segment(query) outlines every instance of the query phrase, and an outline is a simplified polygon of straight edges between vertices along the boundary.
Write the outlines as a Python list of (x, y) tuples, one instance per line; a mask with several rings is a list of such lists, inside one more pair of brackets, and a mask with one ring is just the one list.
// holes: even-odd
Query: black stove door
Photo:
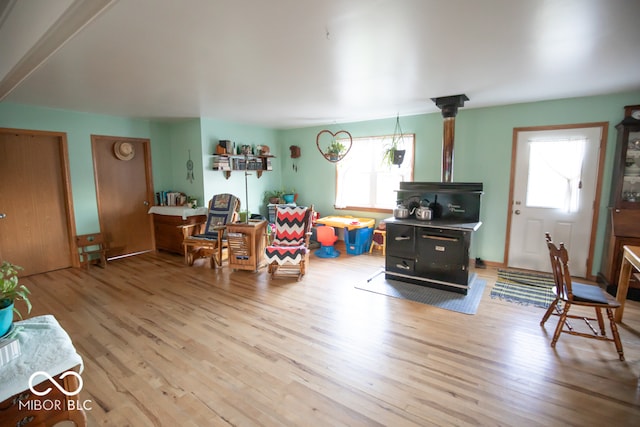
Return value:
[(440, 281), (458, 284), (466, 286), (468, 281), (470, 232), (435, 228), (418, 228), (417, 233), (417, 247), (418, 257), (415, 268), (420, 276)]

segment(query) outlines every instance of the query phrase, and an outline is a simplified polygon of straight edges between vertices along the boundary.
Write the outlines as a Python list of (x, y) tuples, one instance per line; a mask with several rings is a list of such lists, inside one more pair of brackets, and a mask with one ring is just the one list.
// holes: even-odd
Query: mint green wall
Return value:
[(229, 140), (234, 142), (238, 145), (266, 145), (270, 147), (272, 154), (277, 157), (272, 159), (273, 171), (263, 173), (261, 178), (257, 178), (257, 173), (253, 170), (247, 178), (247, 183), (249, 198), (249, 212), (254, 213), (260, 213), (266, 216), (266, 208), (262, 203), (264, 191), (278, 189), (281, 185), (280, 176), (282, 156), (276, 130), (255, 126), (202, 118), (201, 123), (202, 156), (203, 168), (204, 194), (207, 201), (212, 195), (220, 193), (231, 193), (239, 197), (241, 201), (241, 210), (245, 210), (247, 203), (245, 193), (245, 177), (243, 172), (239, 171), (232, 172), (229, 180), (225, 178), (223, 172), (212, 170), (212, 155), (215, 151), (215, 147), (220, 140)]
[[(167, 191), (178, 191), (197, 198), (199, 206), (203, 206), (204, 185), (202, 172), (203, 168), (201, 152), (201, 123), (200, 119), (190, 119), (168, 125), (168, 138), (170, 142), (168, 146), (169, 164), (160, 174), (170, 177), (170, 182), (161, 188), (157, 184), (155, 189)], [(190, 157), (193, 163), (193, 182), (187, 180), (187, 163)], [(158, 166), (154, 164), (154, 171)]]
[[(2, 102), (0, 106), (0, 127), (61, 132), (65, 132), (67, 136), (68, 150), (74, 211), (76, 223), (76, 233), (81, 234), (95, 232), (100, 230), (98, 217), (91, 146), (91, 134), (102, 135), (145, 138), (150, 138), (150, 125), (149, 121), (110, 116), (105, 116), (69, 111), (27, 106)], [(152, 139), (152, 152), (157, 150)]]
[[(498, 107), (473, 109), (473, 98), (459, 112), (456, 118), (453, 181), (484, 182), (481, 214), (482, 226), (474, 237), (472, 256), (499, 263), (503, 262), (505, 244), (513, 129), (519, 127), (598, 122), (610, 122), (601, 201), (594, 259), (594, 275), (599, 270), (607, 207), (616, 134), (615, 125), (621, 121), (623, 114), (623, 105), (640, 104), (640, 91), (628, 93), (510, 105)], [(349, 131), (354, 137), (387, 134), (393, 134), (395, 118), (279, 131), (280, 143), (286, 147), (294, 143), (302, 147), (302, 156), (298, 161), (298, 173), (292, 171), (290, 158), (284, 159), (282, 178), (284, 186), (294, 182), (302, 204), (313, 203), (321, 215), (341, 214), (382, 219), (391, 215), (333, 209), (335, 189), (335, 165), (325, 160), (316, 148), (315, 137), (320, 130), (327, 129), (333, 132), (343, 129)], [(439, 181), (441, 174), (441, 157), (443, 125), (440, 113), (400, 118), (403, 133), (416, 133), (416, 156), (415, 181)]]
[(172, 176), (165, 172), (171, 169), (172, 162), (171, 159), (171, 142), (170, 133), (171, 125), (167, 123), (155, 122), (150, 122), (150, 137), (153, 149), (151, 154), (153, 170), (152, 170), (154, 186), (155, 191), (159, 191), (173, 187)]
[[(277, 130), (205, 118), (166, 123), (4, 103), (0, 103), (0, 127), (66, 132), (67, 136), (77, 233), (87, 233), (99, 230), (92, 161), (90, 134), (145, 138), (151, 139), (154, 186), (156, 191), (171, 189), (199, 197), (201, 204), (217, 193), (230, 192), (239, 196), (245, 206), (245, 181), (243, 172), (233, 172), (227, 181), (222, 172), (211, 170), (213, 149), (220, 139), (229, 139), (239, 144), (268, 145), (274, 155), (272, 172), (265, 172), (259, 180), (253, 171), (248, 178), (250, 212), (266, 214), (262, 201), (264, 190), (295, 188), (301, 204), (313, 204), (322, 215), (341, 214), (382, 219), (391, 215), (352, 211), (336, 211), (333, 207), (335, 188), (335, 165), (325, 160), (317, 150), (315, 140), (319, 130), (348, 130), (354, 137), (393, 134), (396, 118), (297, 129)], [(481, 215), (483, 225), (474, 237), (471, 256), (478, 256), (488, 261), (503, 263), (505, 240), (513, 127), (521, 127), (598, 122), (609, 122), (609, 132), (596, 243), (593, 273), (597, 273), (600, 263), (616, 134), (615, 126), (622, 118), (624, 105), (640, 104), (640, 90), (628, 93), (521, 104), (488, 108), (473, 108), (473, 98), (460, 110), (456, 119), (455, 140), (454, 181), (483, 181), (485, 190), (483, 197)], [(400, 118), (404, 133), (416, 133), (416, 181), (439, 181), (441, 164), (442, 119), (439, 113)], [(186, 164), (189, 149), (194, 163), (194, 183), (186, 181)], [(290, 159), (289, 145), (300, 145), (302, 156), (297, 159)]]

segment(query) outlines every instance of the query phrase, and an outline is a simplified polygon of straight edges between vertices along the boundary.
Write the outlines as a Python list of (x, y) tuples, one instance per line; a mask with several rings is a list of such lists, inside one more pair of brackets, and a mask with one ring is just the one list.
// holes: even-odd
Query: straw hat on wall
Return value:
[(135, 151), (134, 147), (131, 143), (124, 141), (119, 141), (114, 144), (114, 153), (117, 158), (121, 160), (126, 161), (133, 159), (135, 155)]

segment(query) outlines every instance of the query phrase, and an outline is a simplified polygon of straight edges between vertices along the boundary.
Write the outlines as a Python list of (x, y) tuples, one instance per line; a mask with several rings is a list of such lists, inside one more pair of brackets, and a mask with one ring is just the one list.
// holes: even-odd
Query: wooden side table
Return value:
[(623, 252), (619, 278), (618, 282), (618, 286), (616, 294), (616, 300), (620, 303), (620, 307), (615, 310), (615, 320), (617, 323), (621, 323), (629, 285), (629, 283), (633, 269), (640, 271), (640, 246), (629, 246), (625, 245), (623, 248)]
[(20, 344), (21, 355), (0, 367), (0, 426), (22, 426), (26, 425), (53, 426), (62, 421), (72, 421), (79, 427), (86, 427), (86, 417), (84, 409), (92, 406), (91, 401), (79, 399), (82, 386), (80, 377), (83, 367), (82, 359), (77, 353), (68, 335), (53, 316), (47, 315), (32, 318), (15, 323), (15, 334)]
[(263, 220), (253, 221), (251, 220), (247, 223), (233, 223), (227, 225), (228, 257), (230, 268), (242, 270), (249, 270), (256, 271), (263, 265), (265, 245), (267, 221)]

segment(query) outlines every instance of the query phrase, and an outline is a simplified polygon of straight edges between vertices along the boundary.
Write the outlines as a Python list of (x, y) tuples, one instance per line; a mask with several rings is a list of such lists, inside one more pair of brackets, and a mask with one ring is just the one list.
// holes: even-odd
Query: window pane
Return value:
[[(399, 182), (412, 180), (414, 141), (414, 135), (405, 135), (399, 149), (406, 150), (402, 166), (388, 166), (383, 163), (384, 153), (391, 141), (391, 136), (381, 137), (354, 138), (351, 150), (343, 160), (337, 163), (337, 183), (336, 208), (342, 208), (347, 206), (356, 207), (386, 209), (394, 209), (396, 201), (396, 191), (399, 187)], [(344, 144), (348, 145), (349, 140), (341, 140)]]
[(585, 143), (584, 139), (578, 140), (529, 141), (529, 167), (526, 198), (526, 206), (531, 207), (563, 209), (570, 212), (577, 210), (579, 203), (579, 190), (580, 186)]

